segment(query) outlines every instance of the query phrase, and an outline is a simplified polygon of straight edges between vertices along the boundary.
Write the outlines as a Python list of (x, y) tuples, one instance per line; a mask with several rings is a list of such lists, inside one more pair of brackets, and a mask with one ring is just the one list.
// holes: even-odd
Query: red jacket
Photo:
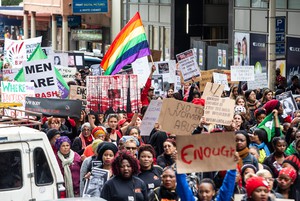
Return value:
[(142, 106), (148, 106), (150, 103), (148, 97), (148, 92), (151, 86), (151, 80), (152, 79), (148, 78), (144, 88), (143, 89), (141, 95), (141, 100)]

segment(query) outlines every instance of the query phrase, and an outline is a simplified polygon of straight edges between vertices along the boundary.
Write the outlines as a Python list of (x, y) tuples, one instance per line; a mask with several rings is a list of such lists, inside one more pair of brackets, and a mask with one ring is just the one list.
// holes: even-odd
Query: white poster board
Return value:
[(155, 123), (157, 123), (161, 109), (162, 104), (162, 100), (151, 100), (150, 104), (149, 104), (144, 116), (142, 122), (140, 126), (141, 136), (150, 136), (150, 134), (154, 127)]
[(268, 84), (267, 75), (266, 73), (256, 73), (255, 76), (255, 80), (253, 81), (248, 81), (247, 84), (248, 89), (256, 89), (260, 88), (258, 89), (268, 88)]
[(200, 71), (197, 63), (196, 56), (196, 55), (193, 49), (191, 49), (176, 55), (177, 60), (179, 64), (179, 67), (181, 71), (184, 81), (185, 82), (189, 81), (194, 77), (199, 77), (200, 75)]
[(254, 66), (231, 66), (231, 81), (254, 81), (255, 78), (254, 73)]
[(151, 71), (151, 66), (149, 69), (149, 64), (147, 56), (145, 57), (143, 57), (136, 60), (132, 63), (133, 74), (136, 74), (138, 77), (138, 86), (139, 88), (143, 88), (144, 87), (147, 80), (149, 76)]
[(171, 61), (167, 61), (155, 62), (154, 64), (156, 67), (156, 71), (153, 73), (156, 75), (158, 74), (163, 76), (163, 78), (164, 82), (175, 83), (176, 79), (175, 77), (176, 61), (174, 60), (169, 60)]
[(57, 97), (59, 96), (58, 91), (58, 87), (57, 80), (54, 68), (53, 61), (50, 59), (43, 59), (41, 60), (29, 61), (23, 62), (23, 69), (26, 83), (27, 82), (34, 82), (35, 90), (35, 94), (37, 98), (46, 98)]
[(213, 72), (213, 77), (214, 83), (215, 83), (219, 84), (224, 85), (224, 90), (229, 91), (230, 89), (228, 83), (227, 75), (226, 74), (218, 73)]
[(90, 176), (90, 179), (86, 180), (86, 181), (83, 192), (83, 197), (100, 197), (102, 189), (105, 183), (109, 178), (109, 171), (104, 169), (99, 169), (101, 168), (94, 167), (92, 170), (92, 176)]
[(75, 67), (69, 67), (58, 65), (56, 65), (56, 67), (58, 71), (62, 76), (66, 82), (73, 81), (74, 81), (75, 77), (75, 73), (77, 72), (77, 68)]

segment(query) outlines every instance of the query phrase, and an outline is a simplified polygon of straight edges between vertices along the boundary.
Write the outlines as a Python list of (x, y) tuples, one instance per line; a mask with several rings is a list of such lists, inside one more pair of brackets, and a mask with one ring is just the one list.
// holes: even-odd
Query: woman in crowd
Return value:
[(179, 200), (179, 196), (177, 195), (176, 188), (176, 176), (175, 171), (172, 166), (167, 166), (169, 167), (164, 168), (161, 178), (162, 182), (161, 185), (152, 191), (149, 196), (149, 201), (162, 201), (164, 200), (175, 201)]
[(257, 170), (257, 169), (254, 165), (250, 164), (246, 164), (244, 165), (243, 165), (241, 169), (242, 183), (243, 187), (245, 187), (247, 181), (251, 176), (256, 174)]
[(254, 112), (261, 104), (256, 98), (256, 94), (255, 90), (247, 90), (245, 93), (245, 97), (247, 102), (246, 103), (247, 106), (250, 112), (251, 116), (251, 118), (254, 118)]
[(248, 107), (246, 98), (242, 95), (241, 95), (237, 96), (237, 97), (235, 101), (235, 105), (238, 106), (243, 106), (246, 110), (247, 111), (242, 113), (244, 117), (247, 122), (251, 122), (252, 119), (250, 111)]
[(56, 129), (52, 128), (54, 129), (49, 129), (47, 132), (47, 136), (53, 150), (56, 155), (57, 152), (57, 148), (56, 150), (55, 144), (56, 140), (60, 137), (60, 132)]
[(238, 163), (238, 164), (240, 168), (244, 165), (246, 164), (250, 164), (254, 165), (258, 170), (258, 162), (255, 157), (251, 154), (250, 155), (249, 150), (248, 148), (250, 143), (250, 139), (248, 134), (247, 132), (243, 130), (240, 130), (235, 132), (236, 145), (236, 149), (239, 155), (240, 159)]
[(250, 133), (253, 133), (254, 131), (257, 127), (263, 120), (266, 116), (266, 112), (264, 108), (259, 108), (254, 111), (255, 125), (253, 126), (249, 129)]
[(168, 140), (167, 138), (163, 144), (164, 151), (163, 154), (159, 155), (157, 159), (157, 164), (163, 168), (168, 167), (166, 166), (171, 166), (174, 162), (173, 158), (172, 158), (176, 150), (176, 141), (168, 138)]
[(256, 128), (254, 131), (254, 133), (250, 135), (250, 139), (251, 143), (250, 142), (250, 147), (253, 146), (257, 147), (259, 150), (259, 163), (263, 163), (264, 159), (271, 154), (270, 153), (268, 146), (266, 144), (268, 140), (267, 138), (267, 134), (265, 130), (264, 129)]
[(243, 197), (242, 201), (270, 201), (272, 200), (269, 193), (270, 193), (270, 188), (267, 181), (262, 177), (259, 177), (255, 176), (253, 177), (252, 177), (247, 180), (246, 187), (247, 194)]
[(103, 122), (100, 122), (99, 117), (96, 112), (95, 112), (91, 110), (86, 117), (86, 122), (89, 122), (91, 126), (91, 130), (98, 126), (102, 126), (103, 124)]
[(110, 138), (110, 140), (116, 144), (117, 144), (117, 143), (122, 136), (121, 132), (118, 129), (118, 120), (119, 122), (118, 115), (116, 114), (109, 114), (107, 117), (107, 130), (109, 134)]
[(98, 152), (97, 159), (98, 161), (102, 161), (102, 165), (99, 167), (101, 168), (109, 171), (110, 173), (110, 178), (112, 175), (112, 162), (118, 150), (117, 146), (114, 143), (108, 142), (101, 146), (101, 147)]
[(119, 152), (118, 156), (114, 160), (112, 164), (112, 169), (114, 177), (109, 180), (105, 183), (103, 188), (101, 192), (101, 197), (109, 201), (126, 201), (130, 200), (139, 201), (148, 201), (147, 190), (145, 183), (142, 180), (135, 176), (138, 174), (139, 168), (138, 161), (134, 157), (129, 154), (125, 152)]
[(297, 172), (292, 168), (282, 168), (279, 173), (277, 180), (278, 182), (276, 192), (280, 193), (285, 199), (293, 199), (297, 201), (299, 201), (300, 199), (300, 194), (299, 189), (295, 189), (294, 187), (294, 183), (297, 177)]
[(152, 146), (147, 144), (146, 144), (139, 147), (138, 156), (139, 161), (140, 165), (140, 172), (137, 176), (144, 181), (147, 187), (148, 194), (153, 191), (153, 189), (160, 186), (161, 182), (161, 175), (163, 171), (163, 170), (160, 166), (156, 165), (154, 165), (155, 156), (155, 152)]
[(84, 154), (83, 153), (85, 149), (88, 145), (92, 144), (93, 140), (93, 136), (91, 134), (91, 128), (90, 123), (87, 122), (82, 125), (82, 126), (80, 135), (74, 139), (72, 146), (72, 150), (78, 153), (80, 156)]
[(140, 129), (138, 127), (134, 126), (129, 126), (131, 127), (128, 127), (126, 132), (125, 135), (128, 136), (132, 136), (136, 138), (139, 142), (139, 146), (143, 145), (144, 143), (140, 135)]
[[(94, 140), (93, 139), (93, 143), (96, 139), (100, 139), (102, 141), (108, 141), (108, 138), (105, 127), (99, 126), (93, 129), (91, 134)], [(92, 149), (93, 144), (94, 143), (87, 145), (83, 153), (83, 156), (81, 156), (85, 158), (91, 156), (95, 154), (93, 147)]]
[[(75, 121), (73, 119), (67, 118), (67, 120), (63, 119), (63, 118), (55, 117), (49, 117), (47, 121), (45, 122), (43, 126), (46, 128), (42, 131), (44, 131), (46, 134), (48, 130), (52, 128), (56, 129), (60, 132), (61, 136), (67, 136), (69, 137), (71, 141), (75, 138), (77, 134), (76, 125)], [(67, 123), (71, 128), (69, 129), (67, 125), (64, 124)], [(65, 123), (64, 123), (61, 121), (64, 120)]]
[(263, 93), (263, 96), (260, 101), (261, 105), (263, 105), (267, 102), (273, 99), (273, 91), (270, 89), (265, 89)]
[(235, 98), (237, 98), (239, 94), (238, 93), (238, 86), (236, 85), (232, 86), (230, 89), (230, 93), (229, 98), (235, 100), (237, 99)]
[(257, 176), (262, 177), (267, 181), (269, 186), (270, 192), (272, 194), (277, 198), (283, 198), (283, 196), (279, 193), (275, 192), (274, 188), (273, 190), (274, 184), (275, 179), (274, 179), (272, 174), (269, 170), (265, 169), (263, 169), (256, 172), (256, 174)]
[(58, 151), (56, 156), (61, 171), (64, 177), (67, 196), (68, 197), (79, 197), (80, 193), (80, 188), (79, 190), (80, 182), (80, 177), (81, 157), (75, 152), (71, 150), (71, 141), (68, 137), (64, 136), (61, 136), (61, 137), (57, 139), (55, 144), (56, 148)]
[(271, 170), (275, 178), (279, 177), (278, 176), (278, 174), (282, 167), (283, 161), (285, 160), (286, 156), (284, 152), (285, 152), (286, 148), (286, 142), (284, 138), (285, 137), (274, 137), (272, 141), (273, 146), (275, 151), (274, 152), (269, 155), (271, 156), (266, 157), (263, 163), (264, 164), (268, 166)]

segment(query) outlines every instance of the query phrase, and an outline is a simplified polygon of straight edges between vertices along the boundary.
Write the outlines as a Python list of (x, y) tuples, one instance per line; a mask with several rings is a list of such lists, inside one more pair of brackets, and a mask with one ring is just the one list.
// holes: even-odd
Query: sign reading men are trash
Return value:
[(36, 97), (39, 98), (43, 98), (58, 97), (59, 95), (58, 90), (58, 86), (55, 72), (53, 62), (51, 59), (40, 59), (42, 60), (38, 60), (23, 62), (23, 70), (25, 77), (25, 81), (30, 82), (34, 82), (35, 92)]
[(254, 73), (254, 66), (231, 66), (231, 81), (254, 81), (255, 78)]
[(44, 98), (26, 97), (25, 106), (25, 110), (33, 111), (34, 112), (39, 112), (46, 116), (67, 117), (80, 118), (82, 106), (82, 101), (78, 100), (72, 100), (53, 98)]
[(230, 125), (232, 121), (234, 115), (234, 111), (235, 101), (231, 99), (218, 97), (212, 96), (207, 96), (206, 98), (205, 96), (205, 101), (204, 118), (205, 116), (207, 122), (210, 123), (218, 124), (223, 125)]
[(200, 120), (203, 115), (203, 107), (199, 105), (194, 104), (176, 100), (174, 99), (168, 98), (163, 100), (163, 102), (160, 114), (158, 120), (159, 125), (161, 125), (161, 130), (179, 135), (191, 135), (193, 131), (199, 124)]
[(189, 81), (194, 77), (200, 77), (200, 71), (196, 60), (196, 56), (194, 51), (193, 48), (182, 53), (176, 55), (176, 58), (179, 64), (179, 67), (181, 71), (184, 81), (184, 82), (188, 82)]
[(208, 134), (185, 136), (181, 136), (177, 135), (176, 139), (178, 155), (178, 159), (176, 162), (177, 167), (177, 171), (180, 175), (182, 173), (203, 172), (207, 172), (234, 169), (236, 168), (236, 162), (234, 161), (234, 157), (236, 149), (235, 136), (231, 131), (226, 133), (220, 133)]

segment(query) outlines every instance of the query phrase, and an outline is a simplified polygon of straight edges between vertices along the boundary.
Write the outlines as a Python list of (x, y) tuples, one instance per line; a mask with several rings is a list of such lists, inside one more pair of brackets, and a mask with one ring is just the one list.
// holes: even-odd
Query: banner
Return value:
[(252, 89), (254, 90), (260, 88), (258, 89), (268, 88), (268, 86), (267, 73), (255, 73), (255, 80), (253, 81), (248, 81), (247, 84), (248, 89)]
[(199, 124), (200, 120), (203, 115), (203, 107), (192, 103), (188, 103), (183, 101), (179, 101), (171, 98), (165, 98), (167, 99), (163, 99), (163, 102), (161, 110), (158, 121), (161, 127), (161, 130), (179, 135), (191, 135), (194, 130)]
[(130, 113), (136, 112), (139, 110), (140, 98), (140, 91), (138, 87), (137, 80), (137, 75), (131, 75), (125, 75), (103, 76), (87, 76), (86, 80), (87, 94), (87, 108), (96, 112), (101, 113), (119, 113), (123, 112)]
[(65, 117), (77, 118), (80, 119), (81, 112), (82, 106), (82, 101), (78, 100), (55, 99), (53, 98), (44, 98), (26, 97), (25, 105), (25, 109), (31, 111), (35, 112), (39, 112), (46, 116)]
[(286, 37), (287, 42), (286, 45), (286, 70), (287, 86), (291, 85), (291, 79), (294, 75), (298, 75), (299, 77), (300, 71), (299, 65), (300, 51), (300, 38), (288, 37)]
[(236, 32), (234, 35), (234, 45), (233, 43), (234, 51), (234, 66), (245, 66), (249, 65), (249, 53), (250, 49), (248, 44), (249, 42), (249, 33), (242, 33)]
[(5, 63), (9, 63), (11, 69), (12, 68), (20, 68), (22, 67), (22, 63), (27, 60), (39, 44), (41, 44), (42, 38), (43, 37), (35, 37), (37, 38), (33, 38), (22, 40), (13, 40), (6, 38), (5, 37), (4, 48), (4, 59)]
[(197, 59), (197, 55), (195, 55), (193, 48), (182, 53), (176, 55), (176, 58), (179, 64), (179, 67), (181, 71), (184, 81), (185, 82), (189, 81), (194, 77), (198, 77), (200, 76), (200, 72), (196, 59)]
[(236, 168), (236, 162), (234, 161), (234, 157), (236, 149), (235, 134), (227, 132), (227, 133), (206, 134), (186, 136), (176, 136), (176, 142), (178, 154), (178, 159), (176, 162), (177, 168), (177, 172), (180, 174), (184, 173), (201, 172), (207, 172), (234, 169)]
[(158, 120), (162, 105), (162, 100), (151, 100), (151, 101), (143, 117), (142, 123), (141, 124), (139, 128), (141, 132), (141, 136), (150, 136), (150, 134)]
[(231, 66), (231, 81), (254, 81), (254, 66)]
[[(24, 105), (21, 107), (15, 107), (18, 109), (24, 110), (25, 108), (25, 101), (26, 97), (33, 97), (35, 96), (34, 89), (34, 83), (32, 82), (8, 82), (2, 81), (1, 84), (1, 102), (14, 103), (21, 103)], [(19, 111), (18, 110), (16, 115), (13, 110), (5, 109), (5, 114), (7, 114), (10, 116), (24, 117), (25, 113)]]
[(86, 97), (87, 91), (86, 87), (82, 86), (74, 85), (70, 85), (69, 99), (82, 100), (86, 100)]
[(54, 69), (53, 62), (49, 59), (43, 59), (41, 60), (27, 61), (23, 62), (23, 69), (25, 77), (25, 81), (30, 82), (34, 82), (35, 90), (35, 94), (37, 98), (41, 97), (42, 98), (59, 97), (57, 81), (56, 76)]
[(278, 95), (276, 95), (276, 99), (280, 101), (284, 110), (284, 113), (287, 115), (292, 115), (293, 117), (293, 113), (297, 111), (298, 109), (297, 103), (296, 102), (291, 91), (287, 91), (287, 92), (282, 93)]
[(234, 117), (234, 112), (235, 100), (224, 98), (209, 96), (205, 98), (205, 104), (204, 115), (208, 123), (211, 123), (223, 125), (228, 125), (228, 126), (232, 123), (233, 115)]

